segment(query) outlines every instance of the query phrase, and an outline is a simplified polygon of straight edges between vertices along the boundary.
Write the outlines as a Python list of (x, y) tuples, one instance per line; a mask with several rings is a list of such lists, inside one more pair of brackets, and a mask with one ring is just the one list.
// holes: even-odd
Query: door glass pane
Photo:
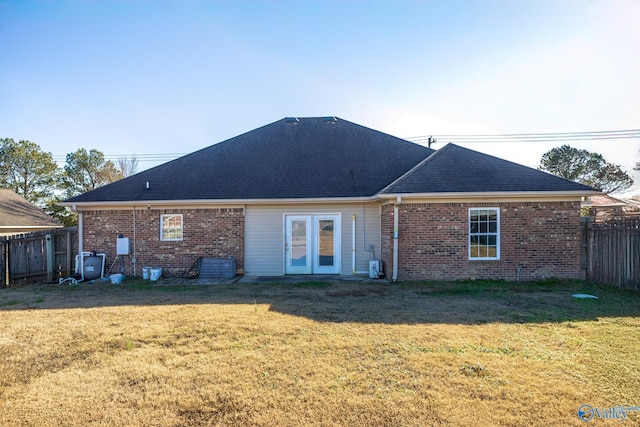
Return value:
[(307, 254), (307, 221), (303, 219), (299, 220), (291, 220), (291, 265), (295, 267), (303, 267), (307, 265), (306, 252)]
[(319, 255), (318, 266), (334, 266), (334, 220), (319, 220), (319, 231), (318, 229), (319, 237), (319, 250), (318, 257)]

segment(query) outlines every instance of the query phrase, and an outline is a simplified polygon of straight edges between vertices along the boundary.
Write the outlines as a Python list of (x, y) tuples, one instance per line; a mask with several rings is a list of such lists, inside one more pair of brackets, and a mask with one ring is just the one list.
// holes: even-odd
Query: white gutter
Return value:
[(389, 193), (377, 194), (370, 199), (375, 200), (393, 200), (402, 197), (414, 199), (447, 199), (474, 200), (490, 198), (493, 199), (529, 199), (534, 198), (535, 200), (571, 198), (571, 199), (594, 195), (599, 195), (604, 194), (600, 191), (592, 190), (590, 191), (536, 191), (502, 192), (454, 192), (432, 193)]
[(398, 255), (399, 221), (399, 208), (398, 208), (402, 201), (401, 196), (397, 196), (396, 201), (394, 205), (394, 214), (393, 249), (393, 266), (392, 281), (397, 281), (398, 273)]
[(65, 225), (37, 225), (32, 226), (12, 225), (8, 225), (6, 226), (0, 226), (0, 230), (18, 230), (17, 233), (22, 235), (23, 231), (20, 230), (29, 230), (36, 231), (54, 229), (61, 228)]
[(136, 208), (134, 205), (133, 210), (133, 257), (132, 261), (133, 267), (133, 276), (137, 278), (137, 270), (136, 263), (137, 265), (136, 250), (137, 246), (136, 241), (137, 237), (136, 220)]
[(86, 208), (94, 207), (125, 206), (146, 206), (150, 207), (165, 206), (205, 205), (230, 205), (240, 207), (251, 204), (308, 204), (315, 203), (319, 204), (334, 203), (355, 203), (370, 202), (376, 200), (376, 197), (365, 196), (365, 197), (322, 198), (297, 198), (275, 199), (194, 199), (172, 200), (145, 200), (123, 201), (107, 201), (85, 202), (58, 202), (57, 204), (61, 206), (74, 206)]
[[(75, 272), (80, 274), (80, 281), (84, 281), (84, 258), (83, 253), (84, 255), (83, 244), (83, 214), (80, 212), (78, 212), (78, 254), (76, 260), (76, 264), (75, 268), (79, 270)], [(75, 204), (74, 209), (75, 211)]]
[(370, 272), (366, 271), (356, 271), (356, 216), (352, 214), (352, 274), (367, 274)]
[(248, 205), (271, 204), (277, 204), (346, 203), (355, 203), (370, 202), (382, 200), (394, 200), (400, 197), (415, 199), (447, 200), (476, 201), (484, 199), (503, 199), (507, 200), (520, 199), (534, 199), (538, 201), (566, 199), (575, 200), (586, 196), (603, 194), (601, 191), (550, 191), (496, 192), (460, 192), (438, 193), (407, 193), (397, 194), (379, 193), (372, 196), (335, 198), (297, 198), (275, 199), (211, 199), (157, 200), (113, 201), (81, 202), (57, 202), (61, 206), (89, 208), (96, 207), (128, 207), (146, 205), (150, 207), (173, 206), (185, 206), (194, 205), (198, 206), (215, 205), (233, 205), (239, 207)]

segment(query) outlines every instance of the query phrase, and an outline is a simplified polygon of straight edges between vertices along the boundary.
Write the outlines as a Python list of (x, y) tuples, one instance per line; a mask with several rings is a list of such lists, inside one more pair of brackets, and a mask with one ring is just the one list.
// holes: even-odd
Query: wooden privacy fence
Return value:
[(582, 219), (582, 267), (586, 269), (588, 279), (596, 282), (617, 285), (620, 289), (640, 290), (640, 218), (628, 219), (619, 219), (601, 223), (592, 222), (588, 217)]
[(71, 276), (74, 272), (74, 260), (78, 250), (78, 240), (77, 227), (67, 227), (69, 228), (54, 229), (10, 236), (0, 237), (0, 285), (4, 287), (14, 285), (53, 281), (59, 278)]
[[(13, 285), (52, 281), (73, 275), (75, 266), (73, 261), (78, 253), (78, 234), (76, 226), (5, 237), (0, 237), (0, 287)], [(581, 266), (586, 272), (587, 280), (615, 285), (622, 289), (640, 290), (640, 218), (615, 220), (601, 223), (592, 221), (588, 216), (582, 219), (582, 249)]]

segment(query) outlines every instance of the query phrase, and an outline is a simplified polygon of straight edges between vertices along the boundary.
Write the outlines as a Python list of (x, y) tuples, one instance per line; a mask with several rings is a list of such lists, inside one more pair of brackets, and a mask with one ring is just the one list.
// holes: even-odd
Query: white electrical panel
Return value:
[(117, 251), (117, 255), (129, 255), (129, 238), (125, 237), (118, 237), (116, 247)]

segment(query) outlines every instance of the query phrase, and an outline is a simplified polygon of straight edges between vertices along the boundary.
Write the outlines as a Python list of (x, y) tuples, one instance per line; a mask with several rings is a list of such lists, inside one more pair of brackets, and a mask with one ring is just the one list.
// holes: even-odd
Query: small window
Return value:
[(500, 239), (499, 208), (484, 208), (480, 209), (472, 208), (469, 211), (469, 260), (496, 260), (500, 259)]
[(183, 240), (183, 214), (165, 214), (160, 216), (160, 222), (161, 226), (160, 231), (160, 241), (179, 241)]

